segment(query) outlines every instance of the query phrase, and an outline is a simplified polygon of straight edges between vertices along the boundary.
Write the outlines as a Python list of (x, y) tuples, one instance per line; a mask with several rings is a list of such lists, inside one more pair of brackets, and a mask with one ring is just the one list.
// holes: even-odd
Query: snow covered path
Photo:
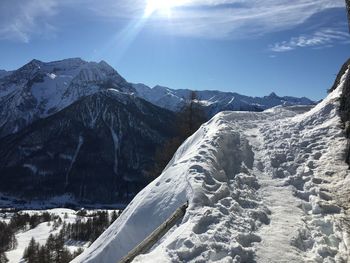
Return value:
[(340, 189), (343, 195), (350, 195), (348, 168), (344, 161), (346, 142), (337, 111), (339, 98), (342, 88), (342, 84), (322, 102), (308, 112), (304, 113), (307, 109), (300, 107), (278, 107), (261, 113), (243, 112), (224, 112), (217, 115), (202, 127), (180, 147), (160, 177), (140, 192), (114, 224), (88, 249), (73, 262), (116, 262), (138, 244), (169, 217), (178, 207), (188, 200), (189, 206), (183, 219), (175, 226), (146, 254), (136, 257), (134, 262), (312, 262), (336, 262), (345, 263), (349, 261), (349, 236), (344, 226), (348, 219), (336, 189)]
[(303, 213), (298, 207), (300, 202), (293, 194), (292, 188), (284, 185), (284, 179), (273, 178), (272, 174), (267, 173), (263, 171), (264, 156), (269, 153), (263, 148), (265, 142), (257, 140), (256, 138), (265, 138), (256, 128), (250, 133), (258, 135), (250, 139), (255, 155), (255, 160), (257, 164), (254, 173), (258, 180), (260, 187), (258, 191), (262, 203), (266, 205), (270, 211), (269, 216), (270, 223), (257, 231), (258, 235), (263, 238), (260, 243), (256, 243), (256, 261), (264, 263), (274, 262), (278, 259), (288, 258), (288, 262), (302, 262), (302, 259), (294, 246), (291, 246), (290, 241), (297, 229), (302, 227), (302, 222), (301, 218)]

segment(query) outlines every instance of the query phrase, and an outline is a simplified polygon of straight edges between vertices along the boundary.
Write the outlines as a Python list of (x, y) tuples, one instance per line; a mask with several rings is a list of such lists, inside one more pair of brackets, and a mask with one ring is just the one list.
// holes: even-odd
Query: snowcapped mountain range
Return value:
[[(272, 92), (269, 96), (259, 97), (251, 97), (238, 94), (239, 93), (206, 90), (204, 91), (195, 91), (196, 102), (204, 108), (210, 118), (217, 113), (223, 111), (261, 111), (280, 105), (288, 106), (295, 105), (314, 105), (315, 102), (307, 98), (284, 97), (280, 97)], [(179, 111), (191, 97), (193, 91), (184, 89), (180, 90), (174, 90), (166, 87), (158, 86), (151, 88), (143, 84), (133, 84), (138, 96), (160, 107), (175, 111)]]
[[(87, 62), (77, 58), (51, 62), (31, 61), (17, 70), (0, 72), (0, 191), (5, 194), (29, 198), (49, 198), (67, 194), (80, 201), (89, 202), (127, 202), (152, 179), (148, 175), (153, 164), (156, 150), (168, 139), (175, 136), (174, 120), (176, 117), (174, 111), (180, 110), (191, 94), (191, 90), (173, 90), (158, 86), (152, 89), (140, 84), (130, 84), (115, 70), (105, 62)], [(245, 110), (259, 111), (278, 105), (287, 105), (314, 104), (306, 98), (279, 97), (274, 94), (261, 98), (243, 96), (235, 93), (227, 93), (216, 91), (197, 91), (195, 101), (206, 109), (209, 117), (220, 111), (227, 110)]]
[(185, 213), (170, 230), (156, 240), (155, 245), (149, 247), (131, 262), (316, 262), (349, 262), (350, 227), (349, 223), (350, 195), (350, 174), (345, 158), (348, 144), (339, 113), (340, 101), (349, 94), (350, 86), (349, 68), (342, 76), (336, 89), (331, 92), (326, 99), (313, 108), (297, 106), (287, 107), (277, 107), (261, 112), (223, 112), (216, 115), (183, 143), (161, 175), (141, 191), (133, 200), (118, 219), (86, 250), (72, 262), (77, 263), (108, 263), (117, 262), (143, 241), (156, 229), (166, 223), (168, 218), (180, 207), (188, 201), (188, 207)]
[[(108, 89), (114, 89), (137, 96), (148, 101), (157, 106), (173, 111), (179, 111), (190, 98), (191, 90), (173, 90), (165, 87), (157, 86), (152, 89), (142, 84), (130, 84), (105, 62), (86, 62), (79, 58), (73, 58), (64, 60), (45, 63), (38, 60), (33, 60), (17, 70), (11, 71), (0, 71), (0, 137), (16, 132), (38, 119), (47, 117), (63, 109), (83, 97)], [(197, 102), (204, 107), (210, 117), (221, 111), (227, 110), (260, 111), (279, 105), (308, 105), (315, 103), (307, 98), (279, 97), (273, 93), (262, 98), (245, 96), (235, 93), (215, 91), (196, 91)]]

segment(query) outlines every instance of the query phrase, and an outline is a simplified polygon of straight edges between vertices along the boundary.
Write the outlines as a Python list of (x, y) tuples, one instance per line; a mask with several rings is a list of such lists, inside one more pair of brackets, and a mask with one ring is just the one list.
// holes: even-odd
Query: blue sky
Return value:
[(341, 65), (350, 55), (350, 39), (343, 0), (162, 0), (10, 0), (0, 0), (0, 68), (10, 70), (17, 68), (34, 58), (44, 61), (50, 61), (73, 57), (80, 57), (89, 61), (105, 60), (130, 82), (143, 83), (152, 86), (159, 84), (173, 88), (214, 89), (239, 92), (246, 95), (259, 96), (266, 95), (273, 91), (280, 95), (306, 96), (317, 100), (324, 97)]

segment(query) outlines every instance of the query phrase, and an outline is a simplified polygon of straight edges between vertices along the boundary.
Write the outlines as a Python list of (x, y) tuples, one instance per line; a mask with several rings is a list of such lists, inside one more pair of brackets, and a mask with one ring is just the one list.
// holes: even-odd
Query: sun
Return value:
[(171, 15), (171, 11), (175, 6), (179, 6), (182, 1), (180, 0), (147, 0), (147, 3), (145, 11), (145, 17), (148, 17), (152, 15), (153, 13), (158, 12), (162, 15), (172, 16)]

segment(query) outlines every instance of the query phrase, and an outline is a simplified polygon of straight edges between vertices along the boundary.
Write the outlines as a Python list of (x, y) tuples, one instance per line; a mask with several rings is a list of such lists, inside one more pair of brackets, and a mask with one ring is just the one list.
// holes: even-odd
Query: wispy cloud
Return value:
[[(181, 0), (181, 6), (174, 7), (170, 18), (165, 17), (160, 14), (154, 14), (149, 21), (148, 25), (156, 28), (166, 33), (186, 36), (212, 38), (245, 37), (251, 37), (292, 28), (303, 23), (313, 15), (330, 8), (345, 7), (344, 0), (252, 0), (248, 1), (242, 0)], [(96, 14), (106, 17), (141, 17), (146, 5), (147, 0), (135, 0), (131, 6), (128, 1), (108, 1), (103, 4), (90, 6), (90, 9), (94, 10)]]
[(335, 43), (340, 44), (350, 44), (350, 38), (348, 32), (335, 29), (328, 28), (326, 29), (322, 29), (312, 34), (293, 37), (289, 40), (276, 43), (270, 46), (269, 49), (274, 52), (285, 52), (294, 50), (300, 48), (315, 48), (320, 49), (330, 47), (334, 45)]
[(20, 0), (0, 0), (0, 39), (9, 39), (24, 42), (29, 42), (32, 35), (44, 35), (48, 33), (52, 33), (56, 28), (48, 22), (48, 18), (56, 14), (55, 8), (57, 4), (55, 0), (28, 0), (24, 1)]
[[(252, 37), (292, 28), (303, 23), (313, 15), (330, 8), (344, 7), (344, 0), (234, 0), (178, 0), (181, 5), (175, 5), (172, 10), (170, 18), (156, 12), (149, 18), (145, 26), (155, 28), (164, 33), (186, 36), (205, 38), (221, 38)], [(80, 19), (79, 14), (88, 11), (91, 18), (100, 19), (115, 20), (120, 18), (133, 20), (142, 18), (147, 6), (147, 0), (101, 0), (97, 2), (92, 0), (0, 0), (0, 39), (12, 39), (27, 42), (35, 35), (46, 35), (54, 31), (57, 14), (62, 10), (79, 11), (74, 20)]]

